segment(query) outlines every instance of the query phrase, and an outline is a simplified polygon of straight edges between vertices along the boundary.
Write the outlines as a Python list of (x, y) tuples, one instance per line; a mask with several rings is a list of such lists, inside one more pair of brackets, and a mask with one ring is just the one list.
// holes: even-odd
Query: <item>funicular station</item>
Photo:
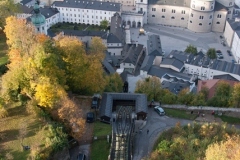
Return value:
[(133, 135), (135, 127), (135, 121), (140, 120), (144, 120), (147, 116), (147, 98), (145, 94), (120, 93), (103, 93), (101, 105), (100, 110), (100, 115), (101, 121), (111, 123), (112, 127), (112, 138), (110, 152), (109, 156), (109, 160), (132, 160), (133, 144)]

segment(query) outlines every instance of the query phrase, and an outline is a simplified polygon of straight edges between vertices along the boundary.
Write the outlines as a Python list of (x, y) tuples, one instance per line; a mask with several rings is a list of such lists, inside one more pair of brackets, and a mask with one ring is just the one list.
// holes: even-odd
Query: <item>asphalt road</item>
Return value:
[[(147, 123), (146, 124), (142, 130), (142, 132), (139, 132), (139, 130), (136, 130), (137, 134), (136, 132), (134, 142), (134, 147), (133, 160), (140, 160), (145, 157), (149, 155), (149, 153), (151, 153), (154, 143), (162, 132), (170, 128), (174, 127), (177, 122), (180, 122), (181, 125), (187, 125), (188, 123), (192, 123), (193, 121), (181, 119), (172, 118), (167, 116), (158, 116), (160, 115), (156, 113), (153, 108), (149, 108), (148, 113), (147, 119)], [(149, 130), (149, 133), (147, 133), (147, 130)], [(137, 126), (136, 129), (138, 128)]]

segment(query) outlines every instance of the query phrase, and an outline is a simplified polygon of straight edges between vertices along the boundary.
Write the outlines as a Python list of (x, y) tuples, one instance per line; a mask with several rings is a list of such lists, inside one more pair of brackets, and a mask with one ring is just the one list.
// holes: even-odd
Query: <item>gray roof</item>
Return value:
[(225, 72), (234, 74), (239, 75), (240, 75), (240, 64), (236, 64), (231, 62), (229, 62), (218, 60), (214, 60), (210, 65), (209, 67), (212, 69)]
[(107, 43), (122, 43), (122, 41), (120, 39), (119, 40), (117, 36), (112, 33), (110, 33), (107, 37)]
[(151, 66), (148, 72), (148, 75), (156, 76), (160, 78), (161, 78), (167, 74), (172, 77), (175, 77), (180, 78), (185, 80), (190, 81), (191, 77), (191, 76), (188, 75), (181, 72), (178, 72), (168, 68), (163, 68), (159, 66)]
[(139, 44), (140, 45), (132, 44), (125, 44), (123, 48), (123, 49), (122, 53), (123, 57), (122, 63), (130, 63), (134, 65), (138, 64), (137, 63), (137, 61), (139, 57), (143, 50), (143, 45)]
[(28, 7), (23, 4), (24, 5), (20, 4), (19, 7), (19, 8), (22, 13), (31, 14), (33, 14), (31, 12), (33, 11), (33, 7)]
[(240, 31), (240, 22), (238, 21), (232, 20), (228, 20), (228, 22), (233, 30), (236, 31)]
[(154, 58), (155, 60), (155, 56), (150, 55), (152, 56), (147, 55), (146, 57), (145, 55), (145, 58), (141, 66), (141, 70), (146, 71), (148, 71), (153, 64)]
[(125, 31), (123, 27), (122, 26), (122, 19), (119, 13), (115, 13), (114, 16), (111, 17), (110, 32), (111, 33), (116, 36), (116, 37), (118, 40), (119, 41), (122, 43), (126, 42), (125, 41)]
[(170, 65), (175, 67), (179, 69), (180, 70), (184, 67), (184, 63), (181, 61), (177, 59), (173, 58), (164, 58), (161, 63), (160, 65)]
[(239, 38), (240, 36), (240, 31), (236, 31), (236, 32), (238, 36)]
[(168, 56), (165, 58), (175, 58), (183, 62), (185, 62), (188, 58), (193, 56), (193, 55), (188, 53), (176, 50), (172, 50)]
[(24, 0), (20, 1), (20, 4), (24, 5), (32, 1), (33, 0)]
[(105, 39), (107, 38), (107, 32), (101, 31), (89, 31), (73, 30), (63, 30), (65, 36), (66, 35), (71, 36), (75, 36), (82, 37), (87, 36), (96, 37), (94, 36), (98, 37), (102, 37), (100, 38)]
[(150, 35), (149, 37), (148, 35), (147, 47), (148, 51), (148, 55), (161, 56), (162, 56), (162, 50), (160, 36), (158, 35)]
[(172, 81), (168, 81), (164, 80), (161, 84), (161, 85), (163, 89), (167, 89), (171, 92), (177, 95), (180, 91), (191, 86), (193, 83), (186, 82)]
[(214, 11), (227, 11), (228, 10), (227, 7), (226, 7), (220, 3), (216, 1), (215, 0), (215, 4)]
[(62, 1), (56, 1), (51, 5), (58, 7), (63, 7), (74, 8), (91, 9), (97, 10), (112, 11), (120, 12), (121, 10), (121, 5), (120, 3), (106, 2), (97, 1), (81, 0), (66, 0)]
[(46, 19), (53, 16), (54, 15), (60, 12), (55, 8), (52, 8), (44, 6), (46, 7), (42, 8), (40, 7), (41, 14), (45, 16)]
[(147, 107), (147, 98), (145, 94), (141, 94), (125, 93), (105, 93), (107, 92), (103, 93), (102, 98), (100, 110), (100, 116), (106, 116), (110, 118), (111, 118), (112, 114), (113, 99), (114, 100), (131, 100), (135, 101), (135, 111), (136, 113), (143, 112), (147, 113), (148, 108)]
[(213, 79), (222, 79), (226, 80), (239, 81), (239, 80), (229, 74), (224, 74), (222, 75), (217, 75), (213, 76)]
[(191, 0), (148, 0), (148, 4), (152, 5), (156, 4), (160, 5), (164, 5), (179, 6), (186, 7), (190, 7)]
[(114, 64), (112, 58), (109, 54), (110, 53), (106, 52), (105, 57), (103, 63), (104, 68), (107, 73), (112, 74), (116, 72), (113, 66)]

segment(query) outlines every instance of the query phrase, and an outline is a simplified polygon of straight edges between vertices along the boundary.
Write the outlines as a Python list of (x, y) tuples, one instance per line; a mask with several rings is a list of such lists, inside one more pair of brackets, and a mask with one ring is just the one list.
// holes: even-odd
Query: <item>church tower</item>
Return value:
[(47, 32), (46, 21), (45, 17), (41, 14), (39, 5), (39, 1), (36, 1), (36, 2), (33, 8), (34, 13), (31, 17), (31, 21), (34, 26), (36, 27), (36, 31), (40, 33), (43, 33), (47, 35)]

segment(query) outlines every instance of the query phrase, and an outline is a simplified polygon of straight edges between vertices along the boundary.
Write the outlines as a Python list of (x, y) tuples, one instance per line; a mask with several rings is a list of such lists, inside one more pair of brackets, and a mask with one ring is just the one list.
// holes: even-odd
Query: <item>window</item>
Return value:
[(175, 10), (173, 8), (172, 13), (175, 13)]
[(61, 14), (64, 16), (64, 13)]
[(202, 26), (202, 23), (199, 23), (200, 26)]
[(193, 3), (192, 8), (195, 8), (195, 5)]
[(38, 26), (37, 30), (40, 31), (39, 27)]
[(74, 14), (74, 17), (76, 17), (76, 14)]
[(199, 19), (203, 19), (204, 16), (200, 16)]
[(217, 18), (221, 18), (221, 15), (219, 14), (218, 13)]
[(175, 19), (174, 15), (173, 17), (172, 15), (171, 19)]
[(229, 9), (228, 14), (231, 14), (231, 10), (230, 11)]
[(192, 23), (191, 19), (190, 22), (191, 23)]
[(211, 6), (211, 9), (213, 9), (213, 6)]
[(152, 11), (156, 11), (156, 8), (152, 8)]
[(209, 19), (212, 19), (212, 15), (210, 15)]
[(152, 17), (155, 17), (155, 15), (152, 15)]
[(232, 4), (232, 2), (230, 2), (229, 5), (230, 7)]
[(216, 22), (216, 24), (220, 24), (220, 22)]
[(166, 12), (166, 9), (162, 9), (162, 12)]
[(205, 10), (205, 7), (201, 7), (201, 10)]
[(143, 2), (143, 0), (140, 1)]
[(165, 18), (165, 16), (162, 16), (162, 18)]
[(185, 14), (185, 10), (181, 10), (183, 11), (180, 13)]
[(181, 19), (182, 20), (184, 20), (183, 16)]
[(96, 16), (96, 19), (98, 19), (98, 16)]
[(208, 24), (211, 25), (211, 23)]
[(193, 13), (191, 13), (191, 17), (193, 17)]

